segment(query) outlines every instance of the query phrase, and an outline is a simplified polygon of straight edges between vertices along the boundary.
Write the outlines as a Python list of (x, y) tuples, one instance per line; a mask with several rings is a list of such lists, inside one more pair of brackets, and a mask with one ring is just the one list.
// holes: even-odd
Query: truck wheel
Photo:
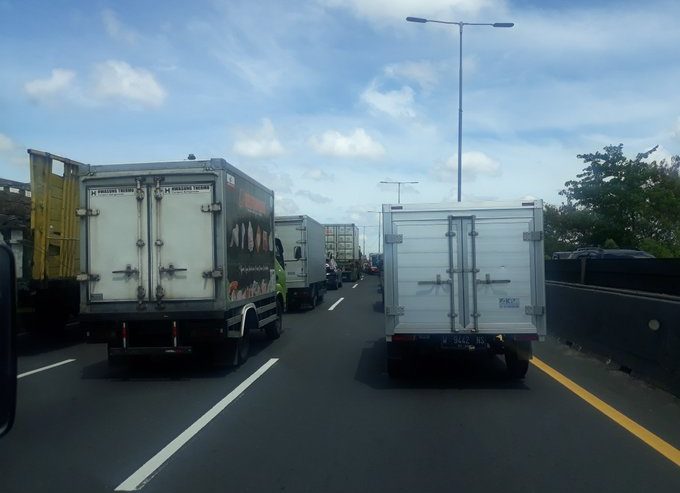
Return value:
[(277, 299), (277, 320), (271, 323), (265, 328), (265, 332), (268, 338), (272, 340), (278, 339), (283, 331), (283, 308), (281, 302)]
[(512, 350), (506, 350), (505, 357), (507, 372), (508, 376), (513, 379), (523, 379), (525, 376), (528, 370), (529, 361), (519, 359), (517, 353)]
[(242, 338), (238, 339), (237, 346), (236, 354), (237, 360), (237, 366), (240, 366), (246, 362), (249, 356), (250, 346), (250, 330), (246, 327), (244, 334)]
[(310, 303), (311, 309), (313, 309), (316, 307), (317, 303), (317, 294), (315, 289), (312, 294), (311, 300)]

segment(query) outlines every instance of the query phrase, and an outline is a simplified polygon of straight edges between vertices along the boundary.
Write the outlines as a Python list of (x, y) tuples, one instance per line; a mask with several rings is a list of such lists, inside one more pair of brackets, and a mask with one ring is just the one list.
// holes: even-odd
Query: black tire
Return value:
[(387, 371), (390, 378), (397, 379), (405, 377), (405, 366), (403, 360), (399, 359), (387, 358)]
[(310, 304), (311, 309), (314, 309), (316, 306), (318, 301), (317, 298), (317, 294), (316, 289), (313, 289)]
[(276, 321), (273, 322), (266, 326), (265, 331), (267, 337), (272, 340), (278, 339), (281, 335), (283, 331), (283, 307), (281, 301), (277, 299), (277, 313), (278, 317)]
[(247, 360), (249, 356), (250, 348), (250, 332), (247, 326), (246, 327), (242, 338), (232, 340), (231, 344), (233, 349), (233, 366), (238, 367), (244, 364)]
[(508, 376), (513, 379), (524, 379), (528, 370), (529, 362), (528, 360), (523, 360), (518, 358), (517, 353), (511, 350), (505, 352), (505, 358)]

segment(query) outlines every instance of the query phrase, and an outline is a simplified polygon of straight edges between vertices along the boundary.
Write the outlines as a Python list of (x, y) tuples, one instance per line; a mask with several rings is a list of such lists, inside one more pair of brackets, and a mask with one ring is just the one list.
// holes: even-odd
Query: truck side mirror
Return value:
[(294, 256), (296, 260), (300, 260), (302, 257), (302, 253), (301, 248), (300, 246), (296, 246), (294, 250)]
[(284, 251), (282, 243), (279, 238), (275, 238), (275, 251), (276, 251), (275, 255), (278, 262), (282, 268), (285, 268), (284, 255)]
[(17, 367), (15, 340), (16, 275), (15, 270), (15, 260), (12, 250), (0, 239), (0, 436), (6, 434), (13, 426), (16, 405)]

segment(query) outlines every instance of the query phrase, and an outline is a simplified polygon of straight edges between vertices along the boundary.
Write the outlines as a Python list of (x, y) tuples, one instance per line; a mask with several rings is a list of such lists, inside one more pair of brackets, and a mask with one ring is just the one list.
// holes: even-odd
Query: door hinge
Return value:
[(201, 205), (201, 211), (210, 213), (213, 212), (219, 212), (222, 210), (221, 203), (217, 202), (217, 203)]
[(523, 232), (523, 240), (526, 241), (542, 241), (543, 239), (543, 231), (530, 231), (528, 232)]
[(219, 279), (223, 277), (223, 272), (222, 268), (217, 268), (217, 269), (210, 271), (211, 270), (202, 272), (202, 277), (208, 279), (212, 278), (213, 279)]
[(403, 243), (403, 235), (401, 234), (386, 234), (385, 233), (384, 238), (385, 243), (390, 244), (398, 244)]
[(403, 316), (405, 312), (405, 310), (403, 306), (386, 306), (386, 315), (389, 316)]
[(76, 216), (80, 217), (93, 216), (97, 216), (101, 213), (99, 209), (89, 209), (79, 208), (75, 210), (75, 212)]
[(545, 311), (545, 307), (544, 306), (536, 305), (526, 305), (525, 308), (525, 314), (528, 315), (536, 316), (540, 316), (544, 315)]

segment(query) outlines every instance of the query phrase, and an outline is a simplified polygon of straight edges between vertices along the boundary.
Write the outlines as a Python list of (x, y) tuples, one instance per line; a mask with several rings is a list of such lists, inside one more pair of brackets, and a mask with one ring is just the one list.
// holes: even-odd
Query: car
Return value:
[(600, 259), (623, 259), (627, 258), (644, 259), (656, 258), (651, 254), (645, 251), (630, 249), (606, 249), (591, 247), (593, 248), (580, 248), (572, 253), (568, 258), (571, 259), (587, 258)]
[(326, 264), (326, 280), (328, 289), (337, 289), (342, 287), (342, 270), (338, 268), (337, 264), (331, 259)]

